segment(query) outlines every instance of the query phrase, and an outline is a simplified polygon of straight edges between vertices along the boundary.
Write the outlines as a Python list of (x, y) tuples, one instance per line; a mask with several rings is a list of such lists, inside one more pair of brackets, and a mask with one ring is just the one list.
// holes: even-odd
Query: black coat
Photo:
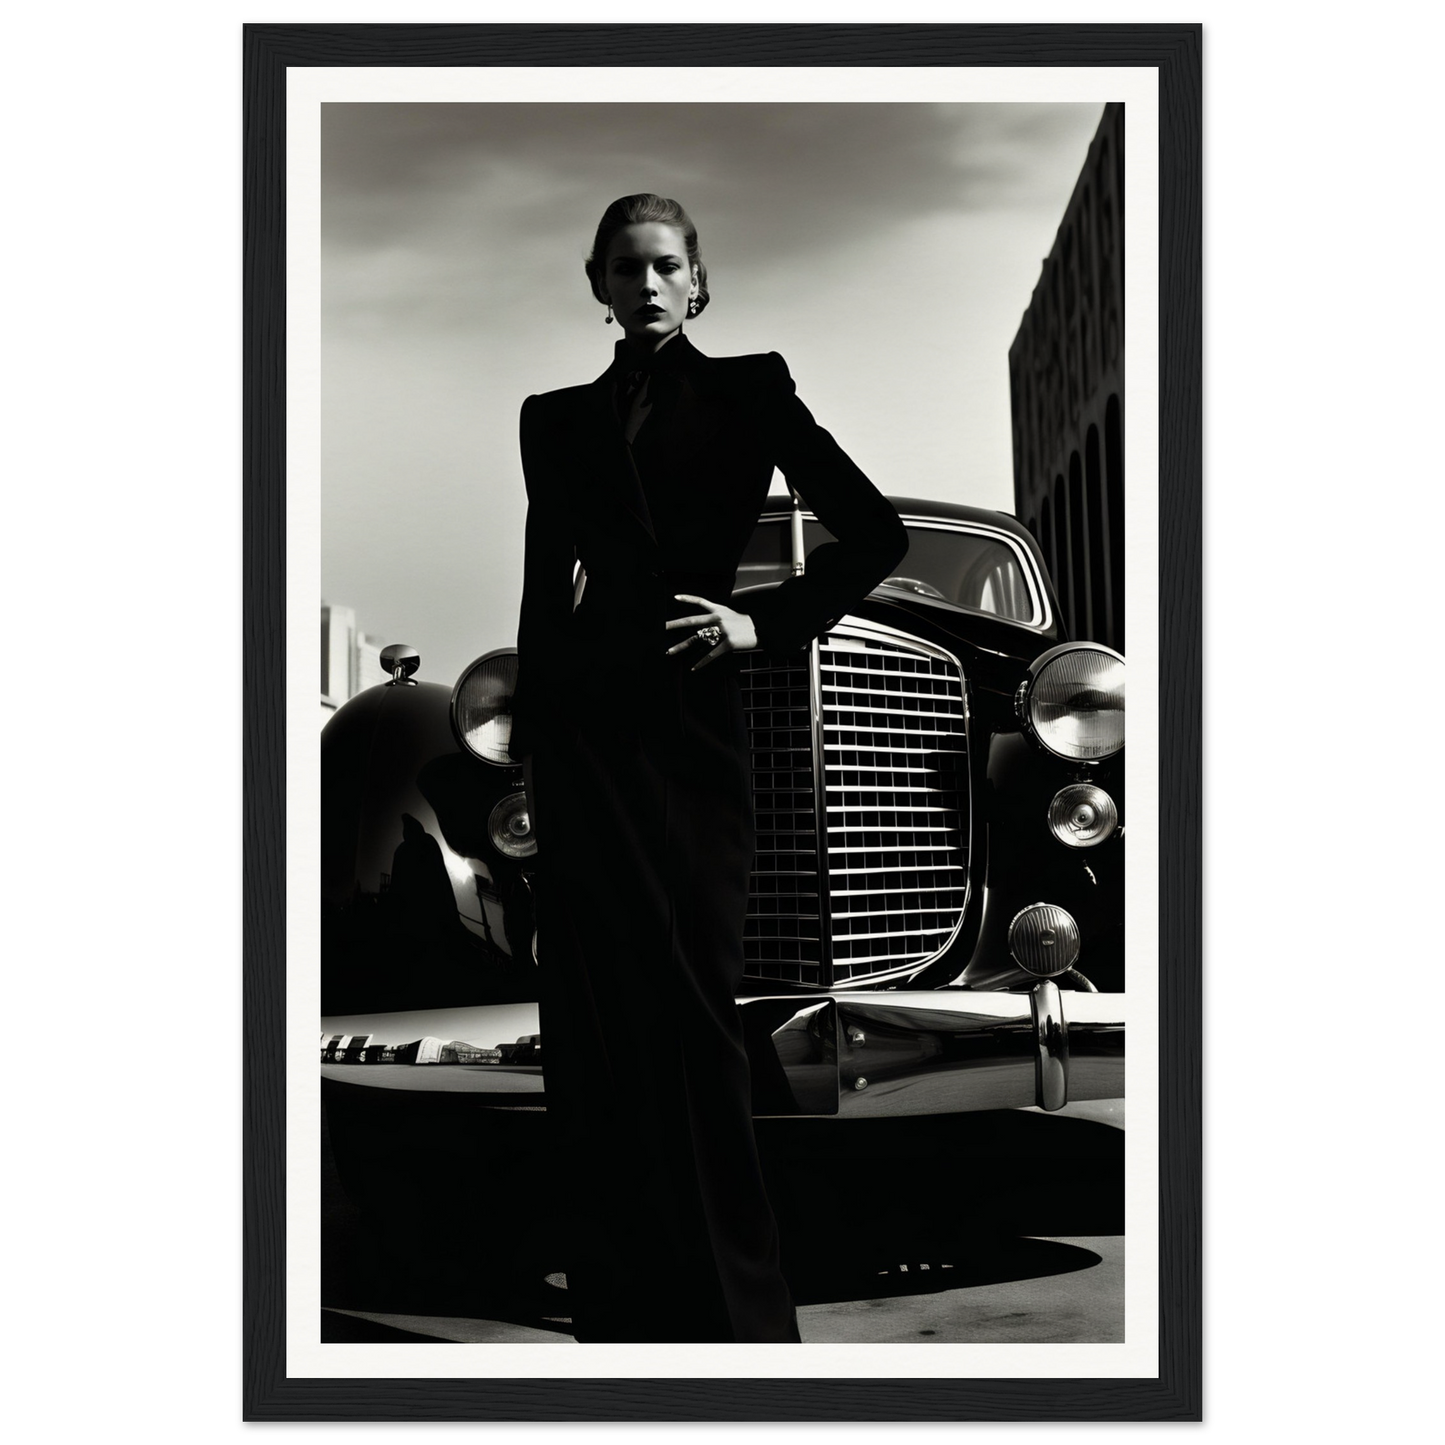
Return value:
[[(798, 651), (898, 565), (907, 541), (897, 514), (803, 406), (779, 355), (709, 360), (678, 336), (647, 362), (652, 412), (629, 447), (613, 406), (626, 351), (595, 384), (528, 398), (522, 412), (522, 451), (529, 502), (512, 753), (530, 756), (529, 797), (538, 845), (538, 945), (542, 976), (542, 1054), (549, 1114), (570, 1167), (576, 1201), (566, 1272), (578, 1340), (796, 1341), (793, 1302), (778, 1267), (778, 1238), (753, 1139), (747, 1059), (735, 996), (742, 980), (744, 928), (755, 842), (748, 734), (733, 655), (692, 673), (701, 650), (668, 660), (665, 619), (699, 610), (674, 598), (679, 591), (728, 602), (740, 557), (759, 517), (776, 464), (837, 539), (810, 556), (807, 573), (747, 602), (764, 648)], [(583, 598), (573, 611), (573, 564), (579, 557), (588, 573)]]
[[(697, 610), (672, 601), (678, 591), (729, 601), (740, 556), (761, 514), (775, 466), (837, 540), (813, 551), (805, 574), (744, 602), (765, 651), (785, 652), (802, 649), (895, 568), (907, 549), (907, 535), (895, 511), (798, 398), (786, 364), (778, 353), (708, 359), (680, 334), (652, 362), (671, 388), (630, 449), (614, 414), (614, 389), (619, 372), (634, 363), (622, 354), (595, 382), (527, 398), (521, 417), (521, 447), (528, 497), (523, 594), (518, 639), (520, 674), (513, 704), (513, 755), (531, 752), (534, 731), (569, 727), (583, 707), (614, 689), (621, 668), (637, 684), (656, 683), (666, 670), (659, 645), (663, 620)], [(573, 615), (573, 566), (579, 558), (588, 574), (583, 606)], [(661, 536), (650, 512), (648, 490), (668, 509)], [(648, 488), (644, 489), (634, 450), (648, 454)]]

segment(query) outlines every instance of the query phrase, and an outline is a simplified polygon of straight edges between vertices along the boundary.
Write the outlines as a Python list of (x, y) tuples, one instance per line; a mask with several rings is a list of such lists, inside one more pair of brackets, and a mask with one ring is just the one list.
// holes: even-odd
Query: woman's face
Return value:
[(609, 246), (602, 287), (627, 338), (654, 348), (675, 333), (686, 318), (688, 300), (697, 293), (696, 280), (687, 259), (685, 238), (679, 228), (657, 221), (628, 225), (618, 232)]

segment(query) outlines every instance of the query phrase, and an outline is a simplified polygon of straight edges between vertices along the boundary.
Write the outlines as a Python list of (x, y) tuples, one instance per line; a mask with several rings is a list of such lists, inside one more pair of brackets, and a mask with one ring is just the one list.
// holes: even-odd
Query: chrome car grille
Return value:
[(800, 653), (797, 661), (777, 662), (744, 654), (741, 678), (752, 749), (753, 790), (757, 843), (745, 933), (745, 972), (749, 977), (821, 984), (822, 944), (820, 925), (816, 807), (813, 761), (810, 658)]
[(752, 743), (757, 846), (745, 940), (745, 972), (749, 978), (826, 987), (898, 972), (940, 953), (960, 923), (967, 900), (968, 798), (962, 676), (956, 661), (937, 649), (842, 626), (827, 634), (797, 661), (744, 656), (741, 676)]

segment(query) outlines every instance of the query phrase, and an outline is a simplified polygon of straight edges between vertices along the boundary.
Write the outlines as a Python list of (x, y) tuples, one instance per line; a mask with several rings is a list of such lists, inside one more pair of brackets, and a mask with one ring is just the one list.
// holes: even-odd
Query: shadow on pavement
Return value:
[(1115, 1235), (1123, 1232), (1123, 1132), (1102, 1123), (1033, 1113), (991, 1112), (910, 1120), (835, 1121), (825, 1129), (797, 1130), (795, 1120), (759, 1120), (757, 1135), (767, 1163), (769, 1193), (782, 1230), (784, 1270), (800, 1304), (914, 1293), (1026, 1279), (1089, 1268), (1099, 1261), (1091, 1251), (1030, 1237)]
[[(782, 1236), (784, 1271), (799, 1305), (916, 1295), (1066, 1274), (1098, 1265), (1097, 1253), (1053, 1239), (1123, 1233), (1123, 1133), (1101, 1122), (1032, 1113), (1004, 1112), (907, 1120), (758, 1120), (758, 1140)], [(503, 1321), (570, 1337), (560, 1249), (562, 1222), (550, 1158), (539, 1144), (541, 1115), (458, 1109), (455, 1117), (397, 1108), (333, 1092), (321, 1121), (323, 1340), (432, 1339), (334, 1311)]]
[(872, 1299), (899, 1298), (1059, 1275), (1095, 1267), (1102, 1257), (1088, 1248), (1052, 1240), (1001, 1238), (993, 1240), (972, 1240), (955, 1246), (948, 1257), (894, 1264), (874, 1271), (848, 1258), (821, 1265), (796, 1264), (785, 1270), (797, 1305), (803, 1305)]

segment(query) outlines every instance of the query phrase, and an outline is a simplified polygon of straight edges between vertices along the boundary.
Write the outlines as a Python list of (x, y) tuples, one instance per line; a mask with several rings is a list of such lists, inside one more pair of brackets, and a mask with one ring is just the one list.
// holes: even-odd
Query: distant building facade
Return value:
[(1124, 650), (1123, 386), (1124, 366), (1123, 218), (1124, 214), (1124, 107), (1108, 104), (1009, 355), (1012, 415), (1015, 513), (1038, 541), (1052, 574), (1068, 634)]
[(323, 603), (321, 607), (321, 698), (323, 721), (343, 703), (364, 689), (387, 680), (389, 675), (381, 665), (380, 654), (383, 643), (358, 631), (354, 609)]

